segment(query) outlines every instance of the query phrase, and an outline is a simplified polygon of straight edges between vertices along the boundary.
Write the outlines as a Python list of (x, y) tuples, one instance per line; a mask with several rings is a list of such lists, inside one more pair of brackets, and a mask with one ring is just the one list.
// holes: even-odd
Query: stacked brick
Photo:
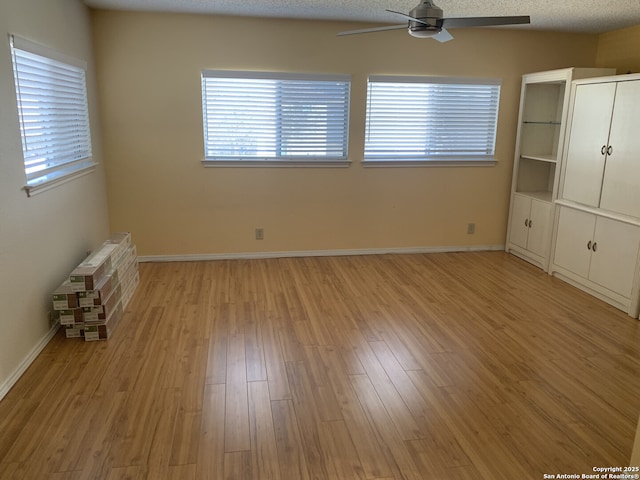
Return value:
[(123, 314), (139, 282), (138, 265), (136, 247), (131, 242), (130, 232), (115, 233), (93, 253), (72, 271), (68, 278), (53, 294), (53, 308), (56, 318), (63, 328), (67, 338), (83, 338), (87, 341), (105, 340), (109, 338)]

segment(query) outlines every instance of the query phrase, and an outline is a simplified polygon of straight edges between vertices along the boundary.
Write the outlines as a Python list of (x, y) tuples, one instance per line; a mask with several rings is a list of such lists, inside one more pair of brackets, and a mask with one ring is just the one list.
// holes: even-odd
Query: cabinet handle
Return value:
[(612, 146), (608, 146), (607, 151), (607, 155), (609, 155), (609, 157), (612, 153)]
[(532, 228), (532, 220), (529, 220), (529, 228)]
[(597, 251), (597, 242), (594, 242), (592, 246), (592, 251), (595, 252)]
[(592, 245), (592, 241), (589, 241), (587, 245), (588, 250), (591, 250)]
[(527, 219), (525, 219), (525, 227), (529, 227), (529, 220)]
[(601, 149), (601, 155), (605, 155), (607, 147), (606, 145), (603, 145)]

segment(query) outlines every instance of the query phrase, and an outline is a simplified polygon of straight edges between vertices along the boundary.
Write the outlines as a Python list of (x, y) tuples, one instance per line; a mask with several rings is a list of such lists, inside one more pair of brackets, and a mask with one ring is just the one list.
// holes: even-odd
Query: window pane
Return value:
[(42, 184), (76, 172), (93, 164), (91, 158), (91, 145), (85, 75), (84, 69), (16, 47), (12, 37), (12, 56), (25, 168), (28, 187)]
[(279, 74), (265, 74), (265, 78), (259, 78), (259, 74), (251, 72), (229, 72), (205, 71), (202, 78), (205, 147), (205, 159), (210, 160), (332, 160), (346, 160), (349, 95), (349, 77), (325, 79), (314, 76)]
[(370, 80), (368, 85), (365, 153), (365, 160), (432, 161), (465, 160), (493, 160), (500, 89), (499, 84), (479, 84), (447, 82), (439, 83), (435, 80), (411, 81), (391, 81), (387, 78), (382, 81)]

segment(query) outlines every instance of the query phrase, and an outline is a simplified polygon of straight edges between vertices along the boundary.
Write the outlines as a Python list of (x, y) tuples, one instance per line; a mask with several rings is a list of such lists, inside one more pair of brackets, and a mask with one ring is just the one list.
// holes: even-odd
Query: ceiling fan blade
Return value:
[(453, 40), (454, 37), (444, 28), (442, 28), (440, 32), (432, 37), (434, 39), (439, 42), (443, 43), (448, 41)]
[(386, 9), (387, 12), (393, 13), (399, 15), (408, 19), (409, 20), (413, 21), (427, 25), (429, 25), (429, 23), (404, 13), (392, 10)]
[(465, 27), (488, 26), (510, 25), (521, 24), (530, 24), (530, 16), (501, 16), (499, 17), (477, 17), (455, 18), (447, 18), (443, 19), (443, 25), (449, 28)]
[(356, 34), (369, 33), (382, 31), (393, 30), (403, 29), (407, 29), (407, 24), (402, 24), (404, 25), (399, 25), (383, 27), (379, 27), (366, 29), (346, 31), (341, 32), (337, 33), (337, 36), (353, 35)]

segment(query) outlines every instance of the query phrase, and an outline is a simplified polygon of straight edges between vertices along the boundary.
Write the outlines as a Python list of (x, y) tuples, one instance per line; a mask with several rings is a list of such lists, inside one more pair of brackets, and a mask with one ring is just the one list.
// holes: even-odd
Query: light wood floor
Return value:
[(278, 259), (156, 264), (141, 264), (141, 284), (113, 337), (106, 342), (90, 343), (56, 337), (0, 404), (0, 479), (33, 479), (371, 479), (542, 479), (544, 474), (590, 474), (594, 466), (628, 466), (640, 405), (640, 322), (507, 254), (477, 253)]

